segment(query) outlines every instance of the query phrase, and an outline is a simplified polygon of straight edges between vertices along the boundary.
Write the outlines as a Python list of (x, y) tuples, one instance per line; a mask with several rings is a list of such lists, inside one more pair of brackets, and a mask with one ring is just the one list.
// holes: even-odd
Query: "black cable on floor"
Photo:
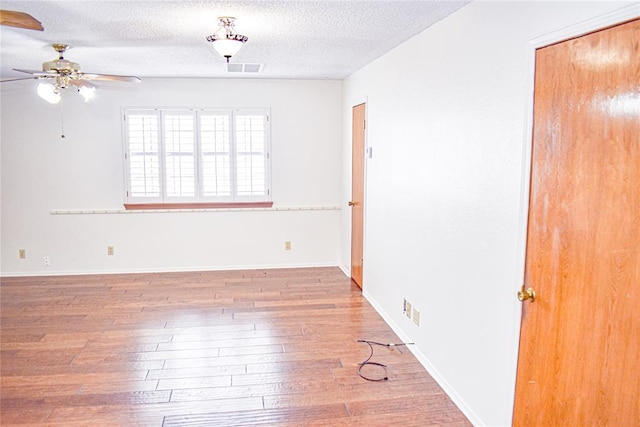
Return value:
[[(370, 347), (371, 352), (368, 358), (364, 362), (360, 363), (357, 372), (360, 377), (368, 381), (384, 381), (389, 379), (388, 376), (387, 365), (380, 363), (371, 361), (374, 353), (373, 345), (376, 345), (386, 347), (390, 347), (405, 346), (415, 344), (413, 343), (382, 343), (374, 341), (366, 340), (358, 340), (358, 342), (365, 343)], [(371, 365), (378, 366), (383, 368), (385, 372), (385, 376), (380, 378), (369, 378), (362, 374), (361, 369), (366, 365)]]

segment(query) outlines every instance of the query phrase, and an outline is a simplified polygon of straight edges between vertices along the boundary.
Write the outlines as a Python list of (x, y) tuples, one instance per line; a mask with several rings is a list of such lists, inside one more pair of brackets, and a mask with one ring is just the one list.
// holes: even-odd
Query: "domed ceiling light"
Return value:
[(229, 63), (230, 58), (238, 52), (244, 43), (248, 42), (248, 37), (240, 34), (234, 33), (233, 29), (235, 24), (235, 17), (219, 17), (219, 28), (214, 34), (206, 37), (207, 41), (213, 43), (213, 47), (219, 54), (225, 58), (227, 63)]

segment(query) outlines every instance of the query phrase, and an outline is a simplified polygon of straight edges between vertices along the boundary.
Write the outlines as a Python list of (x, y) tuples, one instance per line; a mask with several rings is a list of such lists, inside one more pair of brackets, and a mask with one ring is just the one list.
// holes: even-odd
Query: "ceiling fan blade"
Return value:
[(39, 21), (27, 13), (14, 11), (4, 10), (0, 10), (0, 25), (11, 26), (21, 28), (34, 30), (43, 31), (44, 29), (40, 21)]
[(80, 73), (81, 78), (88, 80), (116, 81), (127, 82), (141, 82), (140, 78), (133, 76), (111, 75), (104, 74), (86, 73)]
[(97, 87), (93, 84), (89, 82), (82, 79), (73, 79), (69, 81), (69, 85), (70, 84), (79, 88), (82, 87), (91, 88), (95, 88)]
[(4, 79), (0, 80), (0, 83), (3, 82), (17, 81), (24, 80), (40, 79), (42, 77), (33, 76), (32, 77), (28, 77), (14, 78)]
[(16, 71), (29, 74), (40, 77), (55, 77), (56, 73), (54, 72), (46, 72), (39, 70), (16, 69), (15, 69), (15, 68), (12, 70)]

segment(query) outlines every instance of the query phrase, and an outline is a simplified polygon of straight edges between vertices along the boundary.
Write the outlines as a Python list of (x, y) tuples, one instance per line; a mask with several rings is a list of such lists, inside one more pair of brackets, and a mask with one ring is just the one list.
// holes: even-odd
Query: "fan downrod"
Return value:
[(61, 44), (55, 43), (57, 44), (52, 44), (52, 46), (59, 54), (59, 59), (64, 59), (63, 56), (64, 52), (69, 48), (69, 45), (65, 44)]

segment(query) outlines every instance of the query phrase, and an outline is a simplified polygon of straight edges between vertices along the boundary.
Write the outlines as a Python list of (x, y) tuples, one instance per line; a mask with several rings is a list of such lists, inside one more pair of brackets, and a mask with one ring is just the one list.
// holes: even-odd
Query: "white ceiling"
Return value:
[(64, 58), (80, 63), (84, 72), (155, 77), (219, 78), (239, 77), (237, 73), (227, 73), (224, 60), (204, 38), (218, 30), (218, 16), (236, 16), (236, 32), (248, 36), (249, 40), (230, 62), (263, 64), (262, 71), (254, 77), (300, 79), (342, 79), (463, 6), (471, 0), (452, 1), (404, 0), (335, 1), (331, 0), (277, 1), (249, 0), (227, 1), (170, 1), (160, 0), (132, 1), (112, 0), (68, 1), (46, 0), (9, 1), (1, 0), (0, 9), (27, 12), (43, 23), (44, 32), (0, 26), (0, 78), (26, 77), (11, 68), (40, 70), (42, 62), (56, 58), (57, 53), (50, 47), (51, 43), (65, 43), (71, 46)]

